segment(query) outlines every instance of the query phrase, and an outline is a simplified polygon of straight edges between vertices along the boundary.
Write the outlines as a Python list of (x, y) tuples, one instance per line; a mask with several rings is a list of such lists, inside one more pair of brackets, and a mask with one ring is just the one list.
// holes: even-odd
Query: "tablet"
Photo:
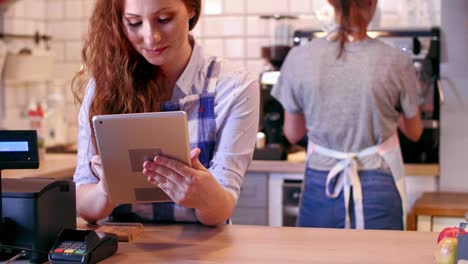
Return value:
[(160, 202), (171, 201), (169, 197), (160, 189), (148, 182), (147, 177), (142, 173), (144, 161), (153, 160), (156, 155), (162, 155), (173, 158), (191, 167), (189, 139), (186, 113), (182, 111), (174, 111), (172, 112), (140, 113), (134, 114), (100, 115), (92, 118), (99, 152), (107, 185), (107, 190), (111, 201), (115, 204), (126, 204)]

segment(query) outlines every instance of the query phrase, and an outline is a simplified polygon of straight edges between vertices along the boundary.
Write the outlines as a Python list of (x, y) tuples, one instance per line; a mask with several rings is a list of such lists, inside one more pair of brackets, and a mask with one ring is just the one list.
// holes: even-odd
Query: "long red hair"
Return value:
[[(124, 0), (96, 0), (89, 22), (88, 36), (82, 50), (83, 69), (77, 73), (72, 82), (72, 87), (76, 100), (81, 103), (86, 85), (90, 78), (94, 78), (96, 85), (94, 97), (89, 110), (89, 121), (92, 129), (91, 119), (94, 115), (133, 113), (159, 111), (159, 102), (165, 99), (166, 95), (158, 88), (156, 79), (158, 68), (145, 60), (133, 47), (125, 35), (122, 19), (124, 6)], [(199, 18), (201, 10), (201, 0), (182, 0), (187, 8), (194, 11), (196, 15), (188, 22), (189, 30), (194, 28)], [(96, 150), (95, 136), (92, 128), (93, 144)]]

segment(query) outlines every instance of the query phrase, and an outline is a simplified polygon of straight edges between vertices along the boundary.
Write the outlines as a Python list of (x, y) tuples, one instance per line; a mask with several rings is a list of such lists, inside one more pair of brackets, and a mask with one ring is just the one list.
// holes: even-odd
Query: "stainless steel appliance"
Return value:
[(283, 184), (283, 195), (282, 216), (282, 220), (283, 226), (296, 226), (296, 223), (299, 210), (300, 196), (301, 198), (302, 180), (285, 180)]
[(265, 62), (265, 71), (261, 73), (260, 80), (261, 95), (260, 100), (260, 131), (266, 135), (266, 148), (258, 149), (254, 152), (254, 159), (281, 160), (286, 159), (286, 148), (288, 144), (287, 140), (283, 137), (283, 120), (284, 110), (280, 103), (270, 95), (272, 87), (276, 84), (279, 76), (281, 66), (288, 53), (292, 46), (292, 28), (290, 24), (291, 20), (297, 19), (297, 17), (288, 15), (266, 15), (259, 18), (266, 20), (267, 29), (270, 33), (269, 45), (261, 47), (261, 55)]

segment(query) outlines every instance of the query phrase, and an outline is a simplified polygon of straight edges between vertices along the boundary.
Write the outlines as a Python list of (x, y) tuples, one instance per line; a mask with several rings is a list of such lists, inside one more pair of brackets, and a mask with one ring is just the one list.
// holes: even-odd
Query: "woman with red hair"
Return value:
[[(201, 0), (97, 0), (90, 20), (89, 35), (83, 50), (84, 69), (75, 80), (85, 80), (76, 84), (76, 96), (83, 102), (79, 114), (78, 159), (74, 180), (77, 185), (77, 212), (87, 221), (94, 222), (110, 215), (116, 221), (197, 221), (207, 225), (224, 224), (230, 217), (235, 207), (245, 172), (251, 160), (258, 128), (259, 104), (259, 93), (258, 82), (242, 68), (215, 57), (205, 57), (201, 48), (190, 32), (195, 26), (200, 16)], [(143, 172), (151, 183), (163, 190), (175, 202), (171, 203), (114, 205), (106, 193), (103, 174), (99, 172), (100, 164), (91, 120), (94, 115), (134, 113), (181, 110), (186, 112), (189, 120), (189, 134), (192, 151), (191, 168), (170, 158), (159, 156), (143, 165)], [(93, 168), (97, 169), (98, 173), (93, 174)]]
[(404, 170), (397, 132), (398, 122), (403, 133), (410, 139), (416, 141), (422, 133), (422, 123), (420, 118), (417, 92), (418, 82), (411, 58), (406, 54), (385, 44), (381, 40), (368, 38), (367, 27), (376, 10), (377, 0), (329, 0), (335, 11), (337, 27), (324, 38), (314, 39), (309, 43), (291, 50), (282, 66), (280, 78), (271, 94), (282, 103), (285, 110), (284, 133), (293, 144), (307, 134), (308, 140), (307, 166), (298, 220), (298, 226), (370, 229), (403, 229), (405, 206)]

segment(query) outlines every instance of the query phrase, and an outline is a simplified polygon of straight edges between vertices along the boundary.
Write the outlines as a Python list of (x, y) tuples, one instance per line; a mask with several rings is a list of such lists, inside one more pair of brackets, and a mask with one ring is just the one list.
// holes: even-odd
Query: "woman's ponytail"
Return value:
[(340, 7), (341, 15), (339, 28), (338, 35), (339, 47), (339, 51), (337, 57), (338, 59), (342, 56), (345, 51), (345, 46), (347, 39), (348, 35), (352, 33), (351, 30), (350, 23), (351, 1), (354, 1), (352, 0), (340, 0)]

